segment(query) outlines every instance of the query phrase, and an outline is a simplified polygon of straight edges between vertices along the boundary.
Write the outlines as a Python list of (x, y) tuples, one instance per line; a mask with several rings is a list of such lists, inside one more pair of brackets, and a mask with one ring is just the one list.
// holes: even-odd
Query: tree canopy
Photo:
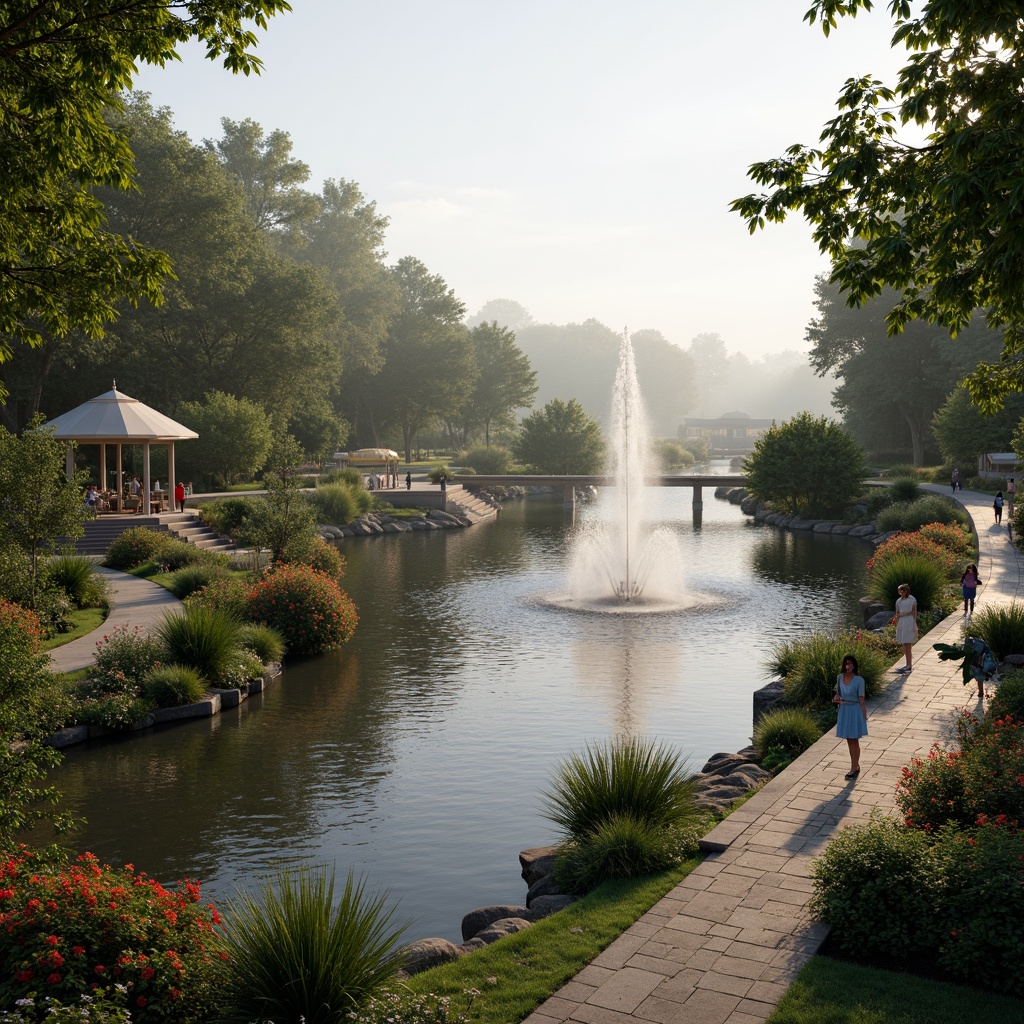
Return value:
[[(867, 75), (848, 79), (839, 95), (837, 116), (824, 126), (818, 146), (793, 145), (779, 158), (752, 165), (749, 176), (769, 191), (737, 199), (732, 207), (746, 219), (751, 232), (798, 209), (812, 225), (814, 241), (832, 260), (831, 280), (840, 286), (850, 304), (860, 304), (890, 287), (896, 294), (885, 319), (889, 334), (900, 333), (914, 318), (944, 326), (955, 337), (981, 309), (991, 327), (1004, 329), (1001, 359), (980, 363), (967, 380), (973, 399), (988, 408), (997, 408), (1003, 395), (1024, 386), (1024, 95), (1024, 24), (1018, 5), (981, 0), (934, 0), (912, 11), (910, 0), (890, 0), (888, 6), (896, 28), (891, 45), (905, 47), (909, 56), (894, 86)], [(815, 0), (805, 20), (819, 22), (827, 36), (839, 19), (871, 9), (873, 0)]]
[(600, 424), (586, 413), (582, 406), (574, 398), (566, 402), (554, 398), (540, 410), (535, 411), (523, 420), (520, 434), (513, 447), (516, 457), (536, 473), (549, 474), (588, 475), (601, 472), (604, 464), (605, 446)]
[(815, 418), (805, 412), (785, 423), (772, 427), (759, 438), (751, 455), (744, 460), (747, 488), (756, 497), (792, 514), (815, 518), (837, 514), (860, 493), (867, 470), (863, 450), (840, 425), (823, 417)]
[(103, 115), (115, 96), (130, 88), (139, 62), (162, 65), (176, 57), (178, 46), (193, 40), (205, 45), (208, 58), (221, 58), (229, 70), (247, 74), (259, 71), (253, 28), (265, 28), (269, 17), (291, 8), (285, 0), (81, 0), (58, 4), (11, 0), (0, 7), (0, 150), (3, 154), (3, 186), (0, 190), (0, 363), (11, 359), (14, 342), (41, 345), (44, 330), (59, 337), (75, 329), (95, 337), (116, 317), (118, 301), (159, 300), (161, 283), (170, 270), (165, 255), (104, 227), (102, 209), (91, 189), (100, 185), (124, 191), (132, 186), (133, 156), (122, 133)]

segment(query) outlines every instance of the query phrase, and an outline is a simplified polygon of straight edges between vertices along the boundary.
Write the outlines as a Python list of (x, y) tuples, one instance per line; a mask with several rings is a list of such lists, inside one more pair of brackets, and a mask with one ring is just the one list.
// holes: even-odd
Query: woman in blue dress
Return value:
[(846, 655), (843, 660), (843, 672), (837, 676), (836, 693), (833, 697), (833, 703), (838, 704), (837, 737), (847, 739), (851, 761), (851, 769), (844, 777), (849, 780), (855, 778), (859, 773), (860, 747), (859, 738), (867, 734), (865, 694), (865, 680), (860, 676), (856, 658), (852, 655)]

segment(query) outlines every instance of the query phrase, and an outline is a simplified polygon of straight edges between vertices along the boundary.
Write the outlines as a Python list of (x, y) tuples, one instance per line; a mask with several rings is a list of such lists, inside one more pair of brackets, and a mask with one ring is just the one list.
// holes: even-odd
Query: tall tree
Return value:
[(245, 194), (247, 210), (255, 226), (261, 230), (275, 230), (310, 220), (316, 216), (320, 205), (317, 197), (299, 187), (309, 180), (310, 174), (308, 165), (292, 157), (292, 140), (287, 132), (276, 130), (265, 136), (262, 126), (251, 119), (238, 122), (222, 117), (223, 136), (218, 140), (204, 140), (205, 149), (217, 157), (230, 175), (240, 184)]
[(455, 413), (465, 402), (474, 385), (476, 370), (468, 331), (462, 324), (465, 308), (440, 275), (432, 275), (421, 262), (411, 256), (398, 261), (391, 271), (401, 295), (401, 307), (389, 329), (384, 344), (384, 365), (377, 374), (361, 374), (357, 385), (364, 429), (368, 427), (375, 445), (382, 444), (387, 429), (400, 430), (406, 459), (410, 462), (413, 444), (417, 433), (434, 419)]
[(116, 317), (119, 301), (159, 300), (161, 282), (170, 268), (164, 254), (104, 228), (101, 205), (91, 190), (99, 184), (123, 191), (132, 186), (132, 156), (123, 135), (103, 115), (113, 96), (131, 87), (139, 62), (161, 65), (174, 58), (180, 45), (192, 40), (204, 44), (209, 58), (222, 58), (229, 71), (258, 72), (261, 64), (251, 51), (257, 40), (250, 26), (264, 28), (269, 17), (291, 9), (285, 0), (87, 0), (57, 4), (10, 0), (0, 11), (0, 151), (3, 155), (3, 183), (0, 189), (0, 364), (12, 358), (14, 342), (41, 345), (44, 331), (60, 338), (75, 329), (95, 337)]
[(729, 373), (729, 356), (724, 342), (718, 333), (704, 332), (695, 336), (686, 350), (694, 366), (702, 414), (706, 416), (711, 415), (710, 406), (711, 397), (724, 387)]
[[(895, 292), (885, 319), (889, 332), (900, 333), (914, 318), (940, 325), (956, 336), (980, 309), (992, 328), (1004, 328), (1002, 358), (996, 363), (981, 362), (967, 381), (974, 399), (992, 409), (1007, 392), (1024, 387), (1024, 206), (1021, 202), (1024, 156), (1020, 141), (1024, 126), (1024, 23), (1017, 5), (978, 0), (927, 3), (913, 11), (909, 0), (894, 0), (888, 5), (896, 27), (891, 45), (905, 47), (910, 54), (894, 88), (867, 75), (847, 80), (839, 96), (838, 115), (823, 128), (820, 146), (791, 146), (783, 157), (752, 165), (749, 176), (769, 191), (737, 199), (732, 206), (747, 220), (751, 232), (798, 209), (813, 225), (816, 244), (833, 260), (832, 278), (852, 304), (860, 304), (890, 287)], [(872, 0), (815, 0), (805, 20), (820, 22), (826, 36), (841, 18), (872, 8)], [(925, 143), (899, 136), (907, 128), (928, 131)]]
[(498, 298), (487, 301), (476, 314), (468, 318), (466, 324), (471, 328), (490, 322), (494, 322), (501, 326), (516, 332), (523, 328), (534, 325), (535, 321), (529, 311), (519, 303), (513, 300), (502, 298)]
[(944, 461), (949, 466), (965, 469), (975, 466), (980, 455), (987, 452), (1004, 452), (1012, 450), (1015, 429), (1024, 415), (1024, 394), (1017, 393), (1006, 397), (1004, 407), (993, 415), (986, 415), (971, 402), (969, 392), (964, 388), (958, 388), (951, 392), (932, 420), (932, 431)]
[(601, 472), (604, 464), (605, 444), (600, 425), (597, 420), (589, 416), (575, 398), (566, 402), (554, 398), (540, 410), (533, 412), (523, 420), (520, 435), (512, 447), (517, 458), (539, 474), (591, 475)]
[(184, 402), (177, 414), (183, 423), (199, 434), (199, 439), (181, 442), (181, 468), (178, 476), (195, 476), (218, 485), (230, 486), (242, 476), (251, 476), (263, 468), (271, 449), (273, 438), (270, 418), (262, 407), (254, 402), (217, 391), (205, 394), (203, 402)]
[(537, 391), (536, 374), (531, 368), (529, 360), (516, 345), (514, 332), (493, 322), (476, 325), (470, 332), (477, 372), (476, 380), (471, 397), (464, 408), (466, 422), (483, 424), (486, 447), (490, 448), (490, 431), (492, 423), (501, 426), (511, 425), (513, 412), (517, 409), (529, 407)]
[(898, 338), (889, 338), (885, 323), (887, 295), (854, 309), (843, 303), (838, 286), (819, 276), (815, 284), (818, 317), (809, 324), (805, 337), (812, 343), (811, 364), (818, 374), (835, 373), (841, 382), (834, 393), (833, 405), (843, 413), (845, 425), (861, 443), (875, 450), (906, 446), (915, 465), (923, 466), (933, 416), (965, 374), (968, 351), (984, 355), (999, 351), (1000, 336), (981, 327), (969, 329), (977, 339), (969, 351), (952, 341), (944, 329), (921, 322), (910, 324)]

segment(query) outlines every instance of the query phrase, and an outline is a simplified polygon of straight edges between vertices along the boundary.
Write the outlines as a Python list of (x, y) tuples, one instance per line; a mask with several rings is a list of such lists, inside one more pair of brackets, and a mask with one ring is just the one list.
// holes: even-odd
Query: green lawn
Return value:
[(108, 608), (86, 608), (73, 611), (69, 617), (73, 628), (68, 632), (54, 636), (41, 644), (41, 648), (46, 651), (59, 647), (88, 634), (102, 625), (108, 615)]
[(905, 974), (864, 967), (817, 956), (806, 967), (784, 996), (768, 1024), (1020, 1024), (1024, 1019), (1024, 1001)]
[(406, 985), (415, 992), (451, 996), (454, 1010), (465, 1008), (464, 993), (471, 989), (480, 991), (467, 1016), (484, 1024), (510, 1024), (526, 1017), (533, 1009), (575, 975), (701, 862), (695, 858), (672, 870), (645, 878), (608, 882), (568, 908), (464, 958), (412, 977)]

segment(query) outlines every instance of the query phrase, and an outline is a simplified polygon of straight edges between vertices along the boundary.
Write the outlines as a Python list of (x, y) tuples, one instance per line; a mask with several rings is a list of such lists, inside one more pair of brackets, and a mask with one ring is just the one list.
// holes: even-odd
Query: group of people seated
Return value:
[[(85, 505), (98, 512), (124, 512), (131, 513), (139, 511), (143, 504), (143, 489), (138, 477), (133, 475), (123, 500), (116, 491), (101, 491), (94, 485), (89, 485), (84, 500)], [(168, 496), (161, 488), (160, 482), (156, 479), (153, 483), (150, 495), (150, 507), (152, 511), (163, 511), (168, 504)], [(174, 489), (174, 504), (171, 508), (178, 508), (183, 512), (186, 498), (190, 496), (192, 491), (191, 485), (179, 482)]]

